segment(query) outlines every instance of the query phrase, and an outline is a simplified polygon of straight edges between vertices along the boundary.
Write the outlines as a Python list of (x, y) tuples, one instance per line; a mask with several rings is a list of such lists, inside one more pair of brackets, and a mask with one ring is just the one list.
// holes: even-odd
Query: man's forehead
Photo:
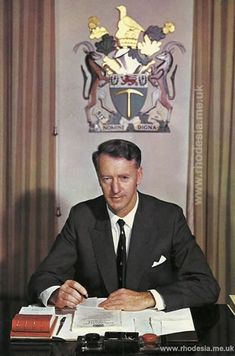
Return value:
[(135, 159), (129, 160), (124, 157), (114, 156), (113, 156), (109, 154), (103, 153), (99, 156), (98, 163), (108, 162), (106, 163), (110, 164), (114, 164), (119, 162), (124, 164), (131, 165), (136, 165), (136, 163)]

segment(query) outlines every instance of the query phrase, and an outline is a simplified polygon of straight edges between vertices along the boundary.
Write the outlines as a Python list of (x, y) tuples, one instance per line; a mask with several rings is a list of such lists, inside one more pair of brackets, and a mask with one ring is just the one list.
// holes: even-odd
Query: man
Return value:
[(99, 305), (107, 309), (140, 310), (147, 308), (154, 308), (168, 311), (185, 307), (193, 306), (216, 302), (219, 294), (219, 286), (214, 278), (202, 252), (191, 233), (182, 212), (182, 209), (175, 205), (138, 192), (137, 188), (142, 179), (141, 152), (136, 145), (128, 141), (115, 139), (102, 143), (92, 157), (103, 195), (97, 198), (80, 203), (72, 208), (67, 222), (53, 245), (49, 254), (32, 277), (29, 283), (29, 294), (32, 301), (41, 300), (44, 304), (51, 303), (60, 308), (67, 306), (72, 308), (79, 304), (86, 296), (108, 297)]

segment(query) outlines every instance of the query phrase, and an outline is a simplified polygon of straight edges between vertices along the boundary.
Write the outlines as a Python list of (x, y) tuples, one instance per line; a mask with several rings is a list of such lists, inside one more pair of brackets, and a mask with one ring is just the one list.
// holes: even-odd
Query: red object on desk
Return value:
[(154, 344), (159, 340), (159, 336), (155, 334), (151, 333), (147, 333), (143, 335), (142, 334), (142, 339), (145, 344)]
[(16, 314), (12, 321), (12, 326), (10, 336), (13, 337), (31, 337), (50, 338), (53, 332), (56, 323), (57, 317), (54, 315), (44, 315), (20, 314)]

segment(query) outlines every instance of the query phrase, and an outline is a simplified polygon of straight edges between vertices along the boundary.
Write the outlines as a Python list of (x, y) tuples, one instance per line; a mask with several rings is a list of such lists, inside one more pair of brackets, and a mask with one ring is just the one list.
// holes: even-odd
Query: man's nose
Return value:
[(120, 185), (117, 179), (113, 179), (112, 182), (112, 186), (111, 187), (114, 194), (115, 192), (115, 194), (119, 192), (120, 190)]

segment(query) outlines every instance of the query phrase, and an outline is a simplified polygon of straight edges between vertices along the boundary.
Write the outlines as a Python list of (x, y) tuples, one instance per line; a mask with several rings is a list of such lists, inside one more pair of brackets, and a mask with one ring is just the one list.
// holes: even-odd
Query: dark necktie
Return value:
[(126, 238), (124, 228), (125, 222), (121, 219), (120, 219), (116, 222), (119, 224), (120, 230), (120, 234), (117, 252), (117, 260), (116, 258), (117, 266), (118, 278), (119, 288), (125, 288), (126, 270)]

